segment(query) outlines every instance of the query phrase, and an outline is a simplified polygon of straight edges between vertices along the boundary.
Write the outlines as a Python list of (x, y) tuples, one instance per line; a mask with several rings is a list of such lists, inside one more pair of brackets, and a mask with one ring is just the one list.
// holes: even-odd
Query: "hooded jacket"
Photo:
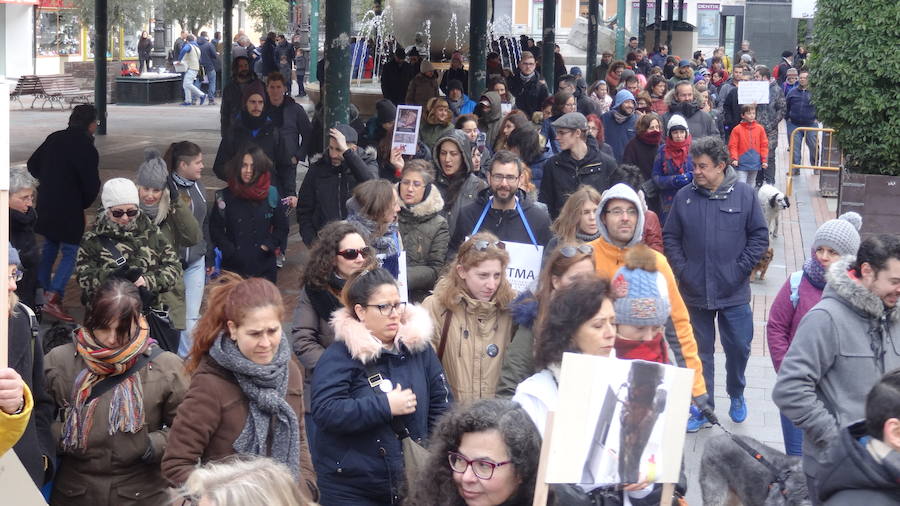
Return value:
[(615, 157), (616, 163), (621, 163), (624, 155), (625, 147), (631, 139), (636, 136), (636, 129), (637, 115), (633, 113), (621, 124), (615, 120), (615, 115), (617, 108), (613, 107), (601, 116), (601, 120), (603, 124), (605, 141), (608, 144), (612, 147)]
[(428, 438), (441, 416), (448, 410), (453, 399), (440, 364), (430, 343), (433, 326), (427, 311), (417, 306), (408, 306), (398, 331), (395, 350), (386, 350), (364, 325), (342, 308), (333, 314), (331, 322), (335, 331), (335, 342), (325, 350), (316, 367), (312, 382), (312, 414), (317, 426), (314, 458), (322, 504), (338, 503), (333, 497), (357, 498), (357, 504), (391, 504), (404, 477), (404, 459), (400, 441), (391, 427), (392, 416), (386, 393), (369, 385), (370, 370), (379, 373), (383, 379), (413, 390), (417, 400), (416, 412), (398, 417), (415, 441), (422, 442)]
[(693, 139), (697, 139), (708, 136), (718, 136), (719, 132), (714, 119), (709, 113), (701, 110), (700, 105), (701, 98), (699, 92), (693, 89), (694, 99), (690, 102), (686, 102), (682, 103), (676, 102), (676, 89), (672, 89), (665, 95), (665, 100), (669, 108), (669, 112), (663, 116), (663, 125), (668, 125), (673, 114), (679, 114), (685, 118), (690, 133)]
[[(479, 116), (478, 125), (479, 130), (486, 133), (486, 144), (493, 147), (499, 134), (502, 120), (501, 104), (502, 100), (499, 93), (494, 91), (487, 91), (479, 98), (479, 103), (486, 100), (490, 103), (490, 108)], [(478, 110), (478, 105), (475, 109)]]
[[(447, 219), (450, 235), (455, 230), (456, 222), (462, 210), (467, 206), (475, 201), (480, 191), (488, 187), (487, 183), (477, 175), (479, 168), (473, 167), (471, 155), (472, 151), (470, 140), (462, 130), (453, 130), (439, 140), (435, 145), (434, 155), (435, 173), (435, 180), (434, 184), (438, 189), (444, 202), (444, 208), (441, 214)], [(438, 155), (440, 145), (446, 141), (453, 142), (462, 154), (462, 165), (465, 172), (464, 178), (459, 184), (458, 194), (453, 202), (450, 191), (453, 184), (440, 167), (440, 161)]]
[(750, 303), (749, 275), (768, 247), (768, 229), (754, 189), (742, 182), (738, 182), (736, 170), (726, 165), (724, 180), (714, 192), (699, 186), (695, 181), (679, 190), (675, 197), (663, 231), (665, 252), (679, 282), (678, 286), (687, 306), (714, 310)]
[(525, 113), (526, 117), (531, 118), (535, 111), (540, 111), (543, 103), (549, 95), (548, 89), (539, 72), (535, 71), (532, 77), (528, 79), (523, 78), (520, 70), (517, 69), (512, 77), (508, 78), (508, 89), (516, 98), (517, 107)]
[(755, 121), (750, 122), (742, 121), (731, 132), (728, 145), (731, 158), (738, 161), (737, 170), (753, 171), (762, 169), (761, 164), (766, 161), (769, 154), (768, 138), (765, 129)]
[[(612, 279), (618, 269), (625, 265), (625, 255), (628, 248), (642, 242), (645, 217), (643, 206), (637, 194), (625, 184), (617, 184), (604, 193), (597, 211), (597, 223), (601, 237), (589, 243), (593, 248), (595, 266), (598, 275), (607, 279)], [(679, 291), (674, 275), (667, 259), (663, 254), (655, 251), (658, 270), (666, 280), (671, 310), (670, 317), (665, 327), (666, 341), (675, 357), (675, 365), (692, 369), (695, 373), (691, 395), (705, 406), (706, 390), (697, 345), (686, 306)], [(621, 199), (633, 203), (638, 211), (638, 215), (634, 236), (623, 248), (613, 243), (602, 218), (607, 203), (613, 199)]]
[(435, 185), (429, 185), (422, 201), (412, 206), (401, 203), (401, 209), (398, 216), (399, 228), (407, 258), (407, 279), (411, 301), (422, 301), (434, 286), (443, 268), (450, 237), (450, 233), (446, 219), (441, 215), (444, 205), (440, 192)]
[[(659, 145), (657, 154), (653, 164), (652, 177), (659, 190), (659, 196), (661, 216), (661, 222), (665, 222), (677, 192), (683, 187), (693, 181), (693, 173), (694, 167), (692, 155), (688, 153), (682, 166), (677, 166), (672, 158), (666, 156), (666, 146), (665, 141)], [(674, 126), (680, 126), (688, 128), (684, 118), (679, 115), (672, 115), (666, 131), (670, 133)]]
[(538, 200), (546, 204), (551, 218), (555, 220), (569, 196), (583, 184), (591, 186), (601, 193), (622, 180), (618, 170), (618, 165), (613, 158), (600, 150), (595, 143), (587, 143), (588, 149), (583, 159), (577, 160), (572, 157), (569, 149), (551, 157), (543, 167)]
[(804, 431), (804, 471), (818, 478), (818, 465), (825, 462), (826, 450), (838, 437), (839, 429), (865, 416), (865, 400), (868, 393), (884, 374), (900, 367), (900, 309), (886, 308), (881, 299), (864, 287), (849, 269), (849, 260), (845, 258), (831, 264), (821, 300), (802, 319), (780, 369), (772, 397), (782, 413)]
[[(900, 473), (896, 465), (900, 455), (896, 450), (866, 434), (865, 421), (861, 421), (842, 429), (838, 440), (832, 447), (828, 464), (823, 467), (819, 482), (819, 498), (825, 506), (888, 506), (900, 503)], [(895, 464), (887, 465), (885, 459), (891, 459)]]

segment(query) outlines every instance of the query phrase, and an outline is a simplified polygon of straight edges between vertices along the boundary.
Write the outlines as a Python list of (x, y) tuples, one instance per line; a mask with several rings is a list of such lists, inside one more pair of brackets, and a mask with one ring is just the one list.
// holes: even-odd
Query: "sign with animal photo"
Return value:
[(692, 370), (647, 361), (619, 359), (571, 353), (564, 353), (559, 384), (559, 398), (549, 439), (546, 483), (578, 484), (586, 489), (611, 484), (649, 482), (678, 483), (694, 374)]
[(539, 245), (511, 242), (504, 241), (505, 248), (509, 255), (510, 261), (507, 267), (507, 276), (512, 287), (517, 293), (521, 293), (534, 285), (540, 273), (544, 247)]
[(392, 140), (392, 148), (403, 147), (403, 155), (415, 155), (417, 151), (417, 144), (419, 133), (420, 119), (422, 111), (421, 106), (399, 105), (397, 109)]

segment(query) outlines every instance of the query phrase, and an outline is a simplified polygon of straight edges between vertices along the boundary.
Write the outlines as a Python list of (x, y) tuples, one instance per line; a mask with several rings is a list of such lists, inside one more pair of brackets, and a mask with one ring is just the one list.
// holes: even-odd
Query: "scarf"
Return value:
[(532, 79), (536, 76), (536, 72), (532, 72), (532, 73), (527, 75), (523, 73), (520, 72), (520, 77), (523, 83), (526, 82), (530, 81)]
[(608, 90), (616, 90), (620, 82), (620, 78), (611, 73), (607, 73), (605, 81), (606, 81), (608, 86)]
[(650, 341), (643, 341), (629, 340), (616, 337), (614, 347), (618, 358), (634, 360), (644, 360), (664, 364), (668, 364), (666, 345), (662, 333), (657, 333)]
[(585, 234), (579, 231), (576, 231), (575, 235), (578, 240), (582, 242), (587, 243), (594, 241), (602, 235), (602, 232), (598, 230), (598, 232), (592, 235)]
[(139, 207), (142, 212), (149, 217), (151, 221), (155, 221), (159, 213), (160, 207), (160, 203), (158, 200), (156, 204), (152, 205), (145, 205), (142, 201), (139, 203)]
[(622, 124), (629, 120), (633, 116), (630, 114), (626, 115), (621, 112), (619, 108), (615, 108), (617, 109), (613, 109), (613, 113), (614, 119), (617, 124)]
[(720, 75), (721, 75), (721, 77), (717, 79), (714, 74), (711, 80), (712, 84), (717, 87), (719, 87), (726, 82), (729, 76), (728, 72), (723, 70)]
[(802, 268), (802, 269), (807, 280), (817, 289), (822, 290), (826, 284), (826, 268), (815, 258), (815, 252), (813, 252), (812, 256), (806, 260)]
[(191, 180), (184, 178), (175, 172), (171, 172), (172, 179), (177, 186), (185, 188), (189, 188), (193, 187), (196, 183), (196, 181)]
[[(283, 336), (272, 362), (264, 365), (254, 363), (242, 354), (234, 341), (223, 332), (215, 340), (209, 351), (209, 356), (222, 367), (232, 373), (248, 401), (249, 414), (242, 431), (233, 444), (234, 450), (240, 454), (268, 456), (288, 466), (295, 476), (299, 476), (299, 459), (300, 445), (299, 422), (295, 412), (286, 399), (291, 355), (287, 339)], [(271, 440), (271, 453), (267, 442)]]
[(310, 285), (306, 285), (305, 289), (310, 300), (311, 305), (316, 314), (323, 319), (328, 320), (333, 312), (343, 306), (335, 295), (335, 293), (341, 293), (345, 281), (334, 274), (328, 283), (328, 288), (321, 288)]
[(670, 137), (668, 137), (665, 143), (664, 150), (665, 159), (670, 159), (674, 163), (675, 167), (681, 169), (682, 173), (688, 156), (691, 144), (691, 136), (687, 134), (685, 140), (679, 142), (675, 141)]
[[(129, 343), (120, 348), (108, 348), (101, 344), (83, 326), (76, 331), (74, 337), (77, 352), (87, 366), (76, 376), (73, 386), (71, 402), (65, 410), (65, 416), (61, 437), (63, 449), (87, 449), (87, 442), (93, 423), (93, 417), (99, 398), (86, 402), (91, 393), (93, 386), (110, 376), (122, 374), (131, 368), (137, 360), (140, 354), (144, 353), (154, 341), (149, 337), (149, 325), (142, 315), (138, 323), (139, 330)], [(145, 421), (142, 384), (137, 375), (133, 374), (115, 386), (110, 399), (107, 426), (108, 435), (112, 436), (116, 431), (136, 433), (143, 428)]]
[(268, 118), (264, 114), (257, 117), (252, 116), (249, 112), (245, 111), (241, 111), (240, 116), (241, 122), (251, 133), (254, 138), (258, 131), (266, 122)]
[(661, 131), (645, 131), (637, 134), (638, 139), (642, 142), (649, 145), (658, 146), (661, 140)]
[(228, 180), (228, 187), (237, 198), (247, 200), (260, 201), (268, 198), (270, 183), (270, 171), (265, 171), (257, 177), (256, 181), (249, 184), (245, 184), (234, 177)]

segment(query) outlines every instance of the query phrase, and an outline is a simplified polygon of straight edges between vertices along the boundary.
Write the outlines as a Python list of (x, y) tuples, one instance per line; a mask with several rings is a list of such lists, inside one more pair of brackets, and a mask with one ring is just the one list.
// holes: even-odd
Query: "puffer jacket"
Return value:
[[(471, 156), (472, 150), (470, 141), (464, 132), (460, 130), (454, 130), (436, 142), (434, 160), (436, 177), (434, 184), (439, 190), (444, 201), (444, 208), (441, 214), (446, 218), (451, 235), (455, 229), (456, 221), (460, 214), (461, 210), (469, 204), (475, 201), (480, 191), (488, 187), (486, 181), (477, 176), (478, 168), (473, 166)], [(454, 200), (450, 193), (450, 189), (453, 183), (440, 167), (440, 163), (437, 153), (437, 149), (444, 141), (452, 141), (462, 153), (462, 159), (465, 175), (455, 173), (454, 177), (465, 177), (464, 181), (460, 184), (460, 188)]]
[(368, 381), (376, 372), (392, 386), (399, 385), (413, 390), (417, 400), (416, 412), (398, 417), (415, 441), (424, 442), (432, 432), (441, 416), (448, 410), (453, 399), (442, 368), (431, 345), (432, 322), (425, 310), (416, 306), (408, 306), (397, 335), (395, 350), (386, 350), (365, 326), (343, 308), (335, 312), (331, 320), (335, 331), (335, 342), (327, 348), (317, 366), (312, 381), (312, 414), (317, 426), (314, 459), (320, 493), (320, 503), (326, 505), (369, 505), (398, 503), (404, 479), (404, 459), (400, 442), (391, 426), (392, 417), (386, 394)]
[(551, 218), (556, 219), (569, 196), (583, 184), (589, 185), (601, 193), (620, 181), (621, 177), (618, 173), (618, 165), (612, 157), (602, 152), (595, 143), (589, 143), (586, 155), (580, 160), (575, 160), (567, 150), (553, 156), (544, 164), (538, 200), (546, 204)]
[(437, 187), (431, 185), (426, 190), (426, 194), (421, 202), (410, 207), (403, 203), (398, 218), (399, 228), (407, 258), (407, 276), (410, 302), (418, 302), (424, 299), (435, 285), (443, 267), (450, 238), (450, 233), (446, 219), (440, 214), (445, 204)]
[(532, 292), (526, 290), (517, 297), (510, 306), (510, 310), (516, 329), (502, 364), (501, 373), (496, 393), (498, 397), (512, 398), (518, 385), (535, 373), (534, 366), (534, 326), (539, 310), (539, 303)]
[[(833, 445), (829, 458), (829, 463), (823, 470), (819, 478), (819, 498), (825, 506), (886, 506), (900, 504), (900, 489), (897, 485), (900, 479), (896, 466), (890, 466), (885, 461), (888, 455), (894, 462), (898, 458), (897, 451), (884, 443), (867, 435), (864, 419), (841, 430), (839, 440)], [(873, 454), (880, 455), (877, 459)]]
[(658, 148), (656, 157), (653, 164), (652, 175), (653, 180), (659, 189), (660, 219), (664, 224), (672, 207), (675, 196), (680, 189), (693, 181), (694, 166), (692, 156), (689, 152), (682, 167), (677, 166), (674, 160), (667, 156), (665, 149), (666, 144), (662, 143)]
[[(64, 506), (156, 506), (168, 501), (167, 484), (160, 471), (160, 462), (166, 450), (169, 431), (188, 386), (181, 359), (173, 353), (163, 352), (134, 375), (142, 384), (145, 424), (138, 433), (122, 432), (108, 433), (108, 410), (115, 390), (108, 391), (98, 398), (85, 450), (64, 452), (60, 455), (59, 470), (55, 477), (50, 504)], [(72, 343), (53, 348), (43, 361), (47, 389), (58, 408), (62, 409), (71, 403), (75, 378), (86, 366)], [(142, 459), (149, 446), (152, 450), (148, 460)]]
[(439, 81), (437, 76), (430, 78), (421, 73), (417, 73), (410, 81), (406, 92), (405, 101), (406, 105), (416, 105), (425, 107), (429, 99), (439, 96)]
[[(107, 216), (105, 212), (100, 210), (93, 229), (84, 234), (76, 258), (76, 275), (79, 285), (82, 289), (82, 300), (85, 305), (92, 299), (94, 292), (111, 274), (125, 270), (135, 269), (140, 270), (145, 281), (147, 290), (152, 294), (152, 306), (162, 310), (158, 295), (174, 288), (178, 280), (183, 278), (183, 270), (179, 259), (172, 247), (146, 215), (141, 213), (134, 219), (135, 229), (128, 230), (112, 222)], [(110, 237), (125, 260), (121, 267), (116, 264), (116, 257), (101, 244), (100, 236)]]
[[(503, 362), (513, 333), (513, 321), (508, 307), (502, 307), (495, 301), (479, 301), (465, 293), (455, 294), (451, 307), (445, 307), (441, 300), (443, 294), (435, 293), (424, 300), (423, 307), (428, 310), (434, 323), (431, 341), (436, 350), (440, 350), (441, 340), (445, 340), (442, 362), (450, 386), (457, 401), (463, 403), (495, 396)], [(446, 318), (450, 318), (446, 336), (442, 336)]]
[[(479, 130), (486, 133), (486, 145), (494, 147), (499, 134), (502, 121), (502, 109), (501, 104), (502, 100), (499, 93), (494, 91), (489, 91), (482, 94), (478, 101), (479, 103), (486, 100), (490, 103), (490, 108), (479, 116), (478, 123)], [(478, 105), (475, 109), (478, 110)]]
[(19, 414), (9, 415), (0, 410), (0, 455), (4, 454), (17, 443), (27, 429), (32, 414), (34, 401), (30, 390), (26, 383), (23, 387), (24, 406), (22, 410)]

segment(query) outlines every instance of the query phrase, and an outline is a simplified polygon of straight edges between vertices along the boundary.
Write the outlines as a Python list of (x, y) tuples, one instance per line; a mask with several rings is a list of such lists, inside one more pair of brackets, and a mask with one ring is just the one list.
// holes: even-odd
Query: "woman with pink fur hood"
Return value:
[(313, 455), (320, 491), (320, 503), (331, 506), (386, 505), (397, 503), (405, 487), (404, 461), (400, 442), (392, 425), (406, 428), (414, 441), (425, 442), (439, 418), (449, 408), (452, 398), (444, 373), (430, 342), (433, 331), (432, 319), (424, 309), (401, 302), (396, 281), (383, 267), (361, 272), (346, 284), (341, 296), (344, 307), (334, 312), (331, 321), (335, 331), (335, 341), (324, 353), (318, 363), (312, 379), (312, 414), (318, 428)]

